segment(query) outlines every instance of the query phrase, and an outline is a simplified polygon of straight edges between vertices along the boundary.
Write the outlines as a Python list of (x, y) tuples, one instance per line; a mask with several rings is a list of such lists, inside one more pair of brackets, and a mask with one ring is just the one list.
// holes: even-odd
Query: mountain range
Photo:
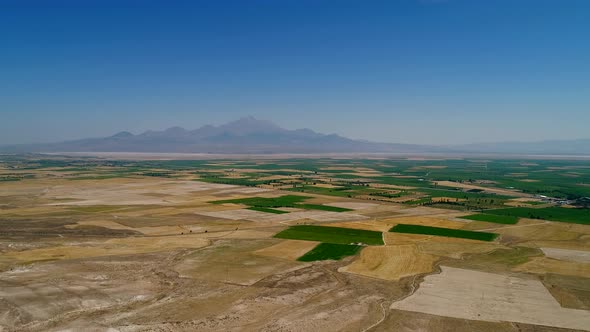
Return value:
[(9, 146), (0, 146), (0, 152), (9, 153), (34, 152), (139, 152), (202, 153), (226, 154), (233, 153), (255, 153), (259, 154), (284, 153), (498, 153), (517, 154), (521, 153), (534, 154), (574, 154), (579, 155), (590, 154), (590, 140), (553, 141), (526, 143), (522, 142), (477, 144), (450, 146), (433, 146), (409, 144), (381, 143), (351, 139), (334, 134), (321, 134), (309, 129), (287, 130), (269, 121), (247, 117), (219, 126), (207, 125), (194, 130), (189, 130), (179, 127), (174, 127), (161, 131), (147, 131), (137, 135), (124, 131), (108, 137), (83, 139), (54, 143), (13, 145)]

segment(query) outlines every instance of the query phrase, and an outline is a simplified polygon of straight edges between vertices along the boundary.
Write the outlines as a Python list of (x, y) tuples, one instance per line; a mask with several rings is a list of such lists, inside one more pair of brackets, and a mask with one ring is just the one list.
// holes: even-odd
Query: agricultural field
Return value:
[(328, 243), (321, 243), (315, 247), (315, 248), (308, 252), (304, 255), (298, 258), (299, 261), (308, 262), (312, 261), (331, 260), (338, 260), (344, 257), (349, 256), (355, 255), (361, 248), (361, 246), (355, 245), (340, 244)]
[(460, 238), (484, 241), (490, 241), (494, 240), (497, 236), (497, 234), (484, 232), (477, 232), (458, 229), (454, 229), (438, 227), (418, 225), (398, 224), (392, 228), (391, 228), (390, 232), (429, 235), (449, 237)]
[(526, 218), (535, 219), (541, 219), (562, 222), (585, 224), (590, 224), (590, 209), (581, 209), (557, 207), (537, 208), (532, 208), (516, 207), (518, 208), (499, 209), (489, 210), (485, 213), (501, 216)]
[(111, 159), (46, 155), (0, 155), (0, 331), (104, 331), (107, 327), (120, 331), (391, 331), (590, 331), (590, 162), (579, 160), (372, 157), (304, 158), (291, 156), (244, 159), (160, 160)]
[(330, 227), (310, 225), (295, 225), (275, 235), (275, 237), (280, 238), (300, 240), (315, 241), (337, 244), (341, 244), (360, 243), (368, 245), (383, 245), (382, 234), (379, 232), (367, 230), (355, 229), (339, 227)]

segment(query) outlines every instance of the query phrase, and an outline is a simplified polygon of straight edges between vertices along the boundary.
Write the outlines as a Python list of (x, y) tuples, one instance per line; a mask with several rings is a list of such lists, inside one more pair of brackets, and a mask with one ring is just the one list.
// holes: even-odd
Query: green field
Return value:
[(481, 221), (494, 223), (505, 224), (515, 224), (518, 222), (519, 218), (515, 216), (503, 215), (480, 214), (475, 214), (473, 215), (472, 215), (461, 217), (461, 219), (465, 219), (477, 221)]
[(316, 247), (299, 258), (298, 257), (298, 261), (302, 261), (306, 262), (322, 260), (338, 260), (344, 257), (349, 256), (355, 255), (362, 247), (357, 245), (339, 244), (327, 243), (320, 243)]
[(259, 197), (254, 197), (237, 199), (223, 200), (213, 201), (209, 203), (216, 204), (223, 204), (228, 203), (250, 205), (248, 206), (267, 207), (271, 208), (276, 207), (291, 207), (296, 204), (304, 201), (310, 198), (312, 198), (308, 196), (286, 195), (278, 197), (271, 198)]
[(417, 234), (430, 235), (450, 237), (470, 239), (484, 241), (491, 241), (495, 239), (498, 235), (494, 233), (478, 232), (455, 229), (444, 228), (428, 226), (405, 224), (399, 224), (390, 229), (390, 232)]
[(557, 207), (535, 208), (518, 207), (516, 208), (511, 208), (490, 210), (486, 210), (485, 213), (504, 216), (510, 216), (535, 219), (541, 219), (553, 221), (583, 224), (590, 225), (590, 209), (566, 208)]
[(382, 233), (375, 231), (323, 226), (307, 225), (295, 225), (273, 236), (276, 238), (292, 239), (323, 242), (337, 244), (341, 244), (362, 243), (370, 245), (383, 245)]
[(288, 213), (290, 212), (275, 209), (262, 207), (249, 207), (248, 210), (250, 210), (262, 212), (278, 214), (283, 214)]
[[(281, 207), (288, 207), (305, 209), (310, 210), (319, 210), (337, 212), (353, 211), (350, 209), (322, 205), (301, 203), (311, 197), (306, 196), (288, 195), (278, 197), (273, 198), (255, 197), (239, 199), (212, 201), (211, 204), (223, 204), (228, 203), (248, 205), (253, 208), (258, 208), (258, 211), (261, 211), (260, 208), (269, 209)], [(269, 211), (262, 211), (264, 212), (271, 212)]]

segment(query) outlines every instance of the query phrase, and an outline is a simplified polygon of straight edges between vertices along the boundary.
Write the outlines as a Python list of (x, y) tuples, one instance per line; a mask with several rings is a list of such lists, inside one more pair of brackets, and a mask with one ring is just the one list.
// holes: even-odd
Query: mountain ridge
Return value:
[(0, 152), (17, 153), (28, 152), (150, 152), (201, 153), (228, 154), (232, 153), (263, 153), (267, 154), (282, 153), (470, 153), (535, 154), (569, 154), (590, 155), (590, 139), (566, 140), (549, 140), (538, 142), (518, 142), (478, 143), (449, 146), (440, 146), (396, 143), (382, 143), (348, 138), (335, 134), (323, 134), (307, 128), (290, 130), (281, 127), (270, 121), (257, 119), (249, 116), (217, 126), (207, 125), (191, 130), (176, 126), (161, 130), (148, 130), (138, 134), (134, 134), (128, 131), (122, 131), (107, 137), (87, 138), (54, 143), (28, 144), (0, 146)]

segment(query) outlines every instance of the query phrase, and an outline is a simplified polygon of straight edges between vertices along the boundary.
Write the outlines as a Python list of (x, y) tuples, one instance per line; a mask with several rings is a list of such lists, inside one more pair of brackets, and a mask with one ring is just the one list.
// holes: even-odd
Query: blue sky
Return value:
[(107, 135), (123, 130), (136, 132), (179, 125), (191, 129), (207, 124), (218, 124), (248, 115), (270, 120), (288, 129), (306, 127), (322, 132), (386, 142), (445, 144), (497, 141), (590, 138), (590, 1), (582, 0), (489, 0), (398, 0), (380, 1), (266, 0), (156, 1), (96, 0), (48, 1), (0, 0), (0, 144), (43, 142)]

